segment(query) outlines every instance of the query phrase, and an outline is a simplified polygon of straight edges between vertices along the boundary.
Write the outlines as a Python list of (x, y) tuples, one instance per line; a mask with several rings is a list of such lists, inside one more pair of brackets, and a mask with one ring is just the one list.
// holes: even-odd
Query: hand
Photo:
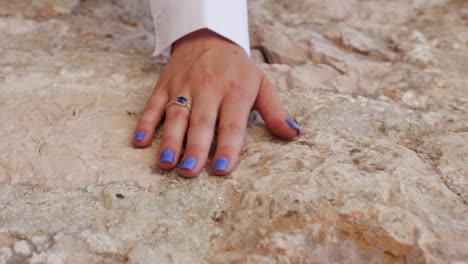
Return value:
[[(212, 168), (215, 175), (226, 175), (233, 171), (238, 161), (239, 154), (243, 145), (249, 113), (252, 107), (259, 111), (266, 124), (274, 134), (282, 138), (293, 138), (300, 134), (299, 126), (287, 118), (277, 93), (274, 88), (264, 75), (249, 58), (242, 48), (209, 30), (200, 30), (182, 38), (174, 44), (172, 55), (155, 88), (141, 116), (135, 131), (134, 146), (139, 147), (147, 147), (152, 141), (155, 129), (166, 113), (162, 140), (158, 155), (159, 165), (162, 169), (171, 170), (179, 163), (179, 175), (186, 177), (194, 177), (203, 169), (206, 163), (218, 119), (218, 140)], [(187, 98), (191, 105), (192, 111), (183, 106), (171, 104), (166, 111), (166, 104), (180, 96)], [(185, 151), (181, 160), (184, 137), (187, 136)]]

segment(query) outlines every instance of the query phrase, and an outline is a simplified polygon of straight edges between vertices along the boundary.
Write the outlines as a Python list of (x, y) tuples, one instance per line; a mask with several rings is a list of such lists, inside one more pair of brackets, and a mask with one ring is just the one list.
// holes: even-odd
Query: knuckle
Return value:
[(215, 126), (215, 118), (214, 118), (209, 114), (202, 114), (195, 116), (195, 115), (191, 117), (190, 124), (192, 127), (202, 127), (211, 128)]
[(154, 112), (150, 111), (151, 110), (146, 110), (146, 111), (142, 113), (139, 119), (139, 125), (141, 126), (145, 125), (150, 124), (153, 122), (154, 118)]
[[(174, 147), (178, 146), (180, 144), (176, 143), (178, 142), (177, 138), (172, 135), (172, 133), (163, 133), (162, 140), (162, 142), (160, 146), (160, 149), (165, 149), (169, 147)], [(177, 148), (173, 148), (175, 149)]]
[(236, 152), (238, 151), (236, 147), (232, 146), (232, 144), (221, 143), (217, 148), (216, 150), (216, 154), (214, 155), (220, 156), (224, 156), (231, 157), (235, 156)]
[(156, 89), (148, 100), (146, 104), (144, 112), (145, 111), (154, 111), (154, 109), (161, 109), (162, 103), (163, 102), (167, 100), (167, 94), (165, 91), (159, 90)]
[(284, 122), (285, 124), (284, 120), (280, 119), (281, 118), (274, 117), (269, 120), (269, 125), (273, 128), (277, 128), (285, 125)]
[(230, 80), (229, 83), (229, 88), (233, 91), (237, 92), (241, 92), (242, 91), (242, 87), (240, 82), (235, 80)]
[(206, 86), (208, 87), (213, 85), (215, 81), (215, 74), (210, 70), (203, 70), (200, 75), (200, 83), (202, 86)]
[(239, 101), (244, 101), (247, 97), (248, 99), (249, 94), (246, 90), (242, 83), (236, 80), (229, 80), (227, 85), (228, 87), (230, 96), (234, 98)]
[(154, 89), (153, 92), (154, 95), (166, 93), (167, 92), (169, 88), (168, 87), (168, 82), (164, 80), (159, 80), (156, 84)]
[(200, 157), (206, 154), (207, 152), (207, 146), (202, 145), (204, 144), (194, 143), (188, 143), (186, 147), (186, 153), (190, 153), (196, 156)]
[(168, 117), (172, 119), (178, 120), (179, 119), (185, 118), (188, 116), (188, 112), (187, 109), (183, 109), (182, 107), (175, 105), (171, 105), (173, 106), (169, 106), (169, 108), (167, 112)]
[(217, 146), (216, 150), (215, 157), (219, 157), (222, 156), (226, 157), (230, 160), (232, 161), (238, 157), (243, 145), (244, 144), (236, 145), (225, 143), (219, 143), (221, 144)]
[(245, 124), (244, 126), (241, 122), (237, 122), (232, 121), (228, 122), (227, 122), (220, 125), (219, 130), (220, 133), (227, 133), (242, 136), (245, 130)]
[(157, 89), (153, 92), (152, 97), (154, 97), (154, 101), (159, 101), (163, 99), (167, 99), (168, 97), (168, 88), (164, 87), (164, 88)]

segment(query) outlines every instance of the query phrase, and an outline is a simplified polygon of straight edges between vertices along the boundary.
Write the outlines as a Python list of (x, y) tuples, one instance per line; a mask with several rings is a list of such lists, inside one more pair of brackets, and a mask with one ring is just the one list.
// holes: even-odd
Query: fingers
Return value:
[[(190, 110), (184, 106), (172, 102), (168, 107), (166, 112), (166, 116), (162, 138), (161, 144), (159, 150), (159, 167), (166, 170), (173, 169), (177, 164), (182, 151), (183, 143), (187, 129), (190, 115)], [(190, 103), (190, 97), (181, 96), (174, 99), (182, 102), (186, 99)]]
[(194, 98), (193, 106), (193, 110), (190, 117), (186, 148), (184, 156), (179, 165), (179, 175), (186, 177), (195, 177), (203, 168), (207, 161), (208, 154), (212, 143), (219, 105), (220, 103), (220, 99), (214, 95), (209, 93), (205, 93)]
[(213, 160), (212, 169), (213, 173), (217, 175), (226, 175), (233, 171), (237, 164), (240, 152), (243, 146), (244, 140), (248, 117), (251, 108), (248, 101), (243, 103), (235, 98), (229, 96), (223, 103), (221, 107), (218, 134), (218, 141), (215, 155)]
[[(231, 173), (238, 163), (239, 155), (243, 145), (248, 115), (253, 104), (262, 116), (268, 128), (276, 135), (283, 138), (293, 138), (301, 134), (301, 129), (293, 120), (289, 119), (283, 109), (280, 99), (273, 86), (264, 76), (259, 80), (260, 75), (250, 72), (242, 77), (242, 85), (257, 83), (248, 87), (244, 87), (231, 81), (227, 86), (214, 87), (222, 82), (215, 82), (210, 78), (201, 78), (201, 82), (195, 81), (199, 86), (185, 88), (180, 86), (166, 88), (158, 85), (148, 102), (141, 116), (135, 131), (134, 143), (135, 147), (146, 147), (151, 143), (156, 126), (160, 123), (165, 111), (166, 117), (162, 139), (158, 154), (159, 165), (162, 169), (171, 170), (179, 163), (179, 175), (186, 177), (195, 177), (205, 166), (213, 139), (216, 122), (219, 113), (219, 130), (217, 147), (212, 166), (212, 171), (218, 175), (225, 175)], [(177, 104), (170, 104), (166, 112), (166, 106), (170, 99), (174, 99), (178, 96), (185, 96), (188, 100), (192, 99), (192, 112), (185, 107)], [(184, 139), (187, 135), (187, 143), (183, 157), (181, 159)]]
[(165, 89), (161, 87), (157, 87), (154, 91), (147, 103), (147, 104), (139, 120), (134, 133), (133, 143), (135, 147), (147, 147), (151, 142), (154, 136), (155, 129), (160, 122), (164, 114), (165, 109), (168, 99), (167, 93)]
[(260, 114), (264, 120), (268, 128), (276, 135), (282, 138), (287, 138), (291, 139), (301, 134), (301, 128), (293, 120), (289, 119), (284, 111), (282, 104), (278, 95), (274, 87), (266, 77), (262, 77), (261, 86), (254, 106)]

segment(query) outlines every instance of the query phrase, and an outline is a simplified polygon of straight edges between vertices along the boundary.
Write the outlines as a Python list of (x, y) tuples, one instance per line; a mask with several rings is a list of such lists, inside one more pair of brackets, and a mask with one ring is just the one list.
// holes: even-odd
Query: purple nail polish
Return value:
[(160, 160), (161, 163), (170, 163), (170, 164), (174, 163), (174, 152), (170, 149), (166, 149), (161, 153)]
[(141, 130), (137, 132), (134, 139), (136, 141), (143, 141), (145, 137), (145, 132)]
[(301, 127), (296, 123), (294, 121), (290, 119), (286, 119), (285, 121), (288, 125), (289, 126), (297, 131), (297, 134), (298, 136), (301, 135), (302, 131)]
[(194, 157), (188, 157), (182, 161), (179, 165), (179, 168), (182, 169), (193, 170), (196, 165), (197, 161), (198, 160)]
[(216, 161), (213, 167), (214, 170), (219, 171), (224, 171), (228, 169), (229, 164), (229, 160), (225, 157), (219, 157)]

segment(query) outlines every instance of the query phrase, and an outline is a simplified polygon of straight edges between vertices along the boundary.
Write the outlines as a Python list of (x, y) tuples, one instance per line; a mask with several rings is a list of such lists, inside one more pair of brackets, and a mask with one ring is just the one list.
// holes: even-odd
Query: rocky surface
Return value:
[(158, 136), (150, 148), (142, 150), (133, 149), (129, 141), (137, 119), (162, 67), (151, 55), (154, 39), (151, 20), (145, 0), (120, 1), (34, 0), (16, 1), (0, 0), (0, 219), (0, 263), (468, 263), (468, 76), (468, 2), (440, 0), (357, 1), (287, 0), (250, 0), (251, 35), (254, 58), (277, 85), (288, 111), (304, 128), (304, 135), (296, 141), (285, 142), (273, 137), (258, 120), (249, 125), (246, 142), (238, 169), (227, 178), (214, 177), (205, 172), (193, 180), (180, 179), (175, 172), (161, 172), (154, 165)]

